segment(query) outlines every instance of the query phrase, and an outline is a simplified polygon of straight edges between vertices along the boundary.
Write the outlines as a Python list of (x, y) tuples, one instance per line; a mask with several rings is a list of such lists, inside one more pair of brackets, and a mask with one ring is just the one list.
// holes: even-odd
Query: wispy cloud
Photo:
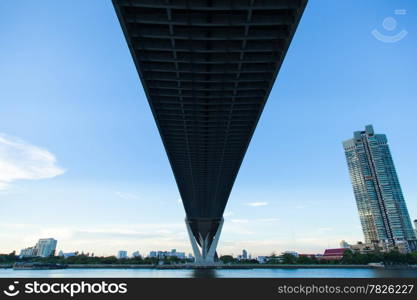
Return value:
[(247, 223), (250, 221), (247, 219), (231, 219), (231, 222), (234, 223)]
[(323, 234), (327, 233), (334, 230), (332, 229), (334, 228), (328, 227), (322, 227), (317, 229), (318, 233), (322, 233)]
[(263, 206), (267, 206), (268, 204), (268, 202), (250, 202), (246, 203), (247, 206), (258, 207)]
[(293, 207), (296, 209), (304, 209), (312, 207), (312, 203), (301, 203), (303, 204), (298, 204)]
[(139, 198), (138, 196), (130, 193), (122, 192), (118, 191), (114, 193), (120, 198), (126, 200), (138, 200)]
[(17, 138), (0, 133), (0, 190), (8, 187), (10, 183), (19, 180), (35, 180), (55, 177), (64, 173), (64, 169), (57, 165), (57, 161), (54, 155), (47, 150), (30, 144)]

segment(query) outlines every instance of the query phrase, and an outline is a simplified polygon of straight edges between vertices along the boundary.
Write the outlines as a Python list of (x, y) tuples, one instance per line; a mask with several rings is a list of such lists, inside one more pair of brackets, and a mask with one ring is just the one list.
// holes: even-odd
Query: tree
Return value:
[(297, 260), (297, 263), (300, 264), (311, 264), (315, 261), (310, 257), (305, 255), (301, 256), (299, 256)]
[(407, 261), (407, 256), (395, 250), (393, 250), (387, 253), (384, 253), (383, 258), (384, 263), (389, 264), (395, 264), (406, 263)]
[(220, 259), (223, 263), (227, 264), (232, 263), (236, 260), (232, 257), (234, 256), (228, 255), (224, 255), (220, 257)]
[(286, 254), (283, 254), (282, 258), (284, 259), (282, 260), (284, 264), (294, 264), (296, 262), (297, 258), (297, 257), (289, 253), (284, 253)]
[(349, 250), (345, 250), (342, 258), (341, 263), (346, 264), (352, 264), (354, 259), (353, 258), (353, 252)]

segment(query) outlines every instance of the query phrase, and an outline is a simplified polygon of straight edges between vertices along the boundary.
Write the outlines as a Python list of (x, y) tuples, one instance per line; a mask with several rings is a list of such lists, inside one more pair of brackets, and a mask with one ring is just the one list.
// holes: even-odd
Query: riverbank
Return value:
[[(66, 268), (73, 269), (89, 269), (87, 268), (96, 269), (297, 269), (301, 268), (306, 269), (318, 268), (316, 269), (351, 268), (367, 269), (384, 268), (379, 266), (361, 265), (342, 265), (338, 264), (332, 265), (324, 265), (314, 264), (310, 265), (304, 264), (298, 264), (286, 265), (282, 264), (278, 265), (266, 264), (241, 264), (205, 266), (200, 266), (191, 264), (181, 265), (183, 264), (173, 265), (153, 265), (145, 264), (147, 265), (131, 264), (71, 264)], [(0, 264), (0, 268), (6, 269), (8, 268), (12, 268), (12, 264)]]
[[(190, 264), (164, 265), (134, 264), (70, 264), (66, 267), (69, 269), (147, 269), (168, 270), (172, 269), (176, 270), (187, 269), (417, 269), (417, 265), (395, 265), (391, 266), (369, 265), (359, 265), (337, 264), (279, 264), (275, 265), (271, 264), (232, 264), (230, 265), (224, 264), (205, 266)], [(12, 264), (0, 264), (0, 268), (5, 269), (12, 268)]]

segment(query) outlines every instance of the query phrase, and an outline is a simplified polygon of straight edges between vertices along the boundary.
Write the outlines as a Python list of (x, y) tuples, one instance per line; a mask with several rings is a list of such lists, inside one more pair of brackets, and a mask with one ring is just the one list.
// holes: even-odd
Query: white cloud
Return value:
[(310, 203), (301, 203), (303, 204), (298, 204), (293, 207), (296, 209), (304, 209), (312, 207), (312, 204)]
[(231, 219), (231, 222), (234, 223), (247, 223), (250, 221), (247, 219)]
[(55, 156), (50, 152), (46, 150), (28, 143), (16, 138), (8, 136), (4, 134), (0, 134), (0, 190), (7, 188), (11, 182), (18, 180), (35, 180), (55, 177), (64, 173), (66, 171), (58, 166)]
[(135, 195), (130, 193), (120, 192), (119, 191), (114, 193), (120, 198), (126, 200), (138, 200), (139, 198), (139, 197)]
[(334, 228), (329, 227), (322, 227), (317, 229), (318, 233), (324, 233), (322, 234), (327, 233), (334, 230), (332, 229)]
[(256, 207), (264, 206), (268, 205), (268, 202), (249, 202), (245, 204), (249, 206)]
[(306, 205), (297, 205), (293, 208), (298, 209), (304, 209), (310, 207)]

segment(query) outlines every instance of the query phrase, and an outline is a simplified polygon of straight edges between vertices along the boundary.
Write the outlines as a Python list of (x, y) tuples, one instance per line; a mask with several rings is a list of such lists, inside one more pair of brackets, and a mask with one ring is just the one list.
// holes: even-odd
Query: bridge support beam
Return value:
[(223, 217), (219, 224), (218, 228), (210, 246), (209, 244), (208, 235), (202, 242), (200, 247), (192, 231), (189, 221), (186, 219), (185, 221), (190, 240), (195, 259), (195, 264), (203, 266), (212, 265), (216, 264), (215, 258), (217, 245), (220, 237), (220, 235), (224, 221)]

